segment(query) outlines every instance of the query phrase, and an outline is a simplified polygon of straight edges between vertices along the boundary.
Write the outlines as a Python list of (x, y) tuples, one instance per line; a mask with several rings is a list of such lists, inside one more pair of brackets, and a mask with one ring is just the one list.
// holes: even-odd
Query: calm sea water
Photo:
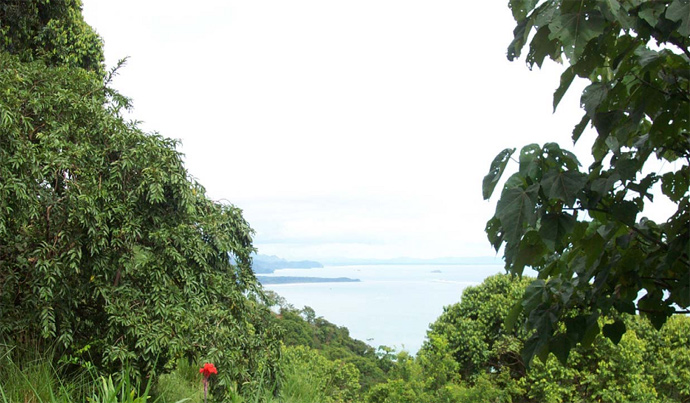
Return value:
[(341, 277), (358, 278), (361, 282), (341, 283), (284, 284), (266, 285), (265, 288), (276, 292), (298, 309), (308, 306), (314, 309), (316, 314), (337, 325), (348, 327), (351, 337), (364, 341), (373, 346), (385, 345), (414, 354), (418, 351), (424, 340), (430, 323), (434, 322), (443, 311), (444, 306), (459, 302), (464, 287), (481, 283), (486, 277), (504, 271), (501, 265), (374, 265), (370, 266), (334, 266), (315, 269), (286, 269), (276, 270), (273, 276), (328, 277)]

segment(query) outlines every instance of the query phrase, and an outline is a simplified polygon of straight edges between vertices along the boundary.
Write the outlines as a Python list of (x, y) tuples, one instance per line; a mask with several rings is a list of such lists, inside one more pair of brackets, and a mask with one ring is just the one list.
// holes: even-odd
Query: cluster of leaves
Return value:
[(78, 67), (104, 75), (102, 40), (83, 19), (81, 13), (81, 0), (4, 0), (0, 5), (0, 50), (19, 56), (21, 60), (27, 62), (39, 59), (52, 66), (61, 66)]
[[(655, 330), (648, 320), (638, 315), (620, 315), (628, 329), (617, 344), (599, 334), (588, 347), (578, 346), (573, 349), (565, 365), (551, 355), (543, 362), (537, 360), (528, 368), (519, 355), (529, 335), (522, 329), (507, 328), (503, 325), (511, 313), (510, 307), (518, 301), (533, 279), (526, 278), (520, 279), (506, 275), (497, 275), (486, 279), (481, 285), (465, 289), (461, 302), (445, 308), (444, 312), (431, 326), (424, 345), (415, 358), (400, 354), (389, 374), (389, 381), (372, 386), (365, 400), (372, 403), (391, 403), (417, 401), (464, 402), (587, 402), (591, 401), (610, 402), (642, 401), (649, 402), (677, 402), (690, 400), (690, 371), (686, 370), (690, 365), (690, 318), (683, 316), (672, 317), (660, 330)], [(612, 323), (614, 318), (602, 318), (601, 323)]]
[[(507, 54), (510, 61), (518, 57), (529, 40), (528, 67), (541, 66), (546, 57), (567, 64), (554, 97), (554, 110), (576, 77), (590, 81), (580, 98), (585, 114), (571, 136), (576, 143), (590, 123), (597, 132), (591, 151), (594, 162), (583, 172), (575, 155), (553, 143), (524, 146), (519, 155), (519, 169), (505, 183), (494, 214), (485, 227), (490, 241), (497, 251), (503, 248), (506, 270), (519, 276), (527, 265), (539, 271), (539, 279), (528, 288), (523, 300), (516, 306), (513, 318), (524, 308), (527, 326), (534, 331), (522, 354), (528, 363), (535, 354), (544, 359), (552, 351), (563, 363), (576, 343), (590, 344), (601, 330), (617, 342), (625, 330), (625, 321), (619, 320), (600, 329), (600, 317), (610, 312), (644, 313), (658, 329), (673, 313), (687, 312), (690, 305), (690, 113), (690, 2), (686, 0), (643, 1), (639, 0), (597, 0), (565, 1), (511, 0), (510, 4), (517, 26)], [(495, 158), (483, 185), (484, 198), (489, 199), (516, 149), (505, 149)], [(676, 208), (664, 222), (655, 222), (642, 215), (646, 204), (653, 202), (655, 194), (675, 203)], [(648, 162), (654, 158), (661, 160), (664, 171), (652, 171)], [(661, 196), (652, 189), (660, 183)], [(566, 316), (575, 309), (579, 313), (573, 317)], [(566, 332), (556, 332), (565, 323)]]
[[(215, 392), (219, 395), (238, 384), (245, 388), (259, 388), (258, 379), (273, 383), (279, 355), (278, 332), (251, 268), (252, 230), (237, 207), (211, 201), (199, 184), (189, 178), (173, 140), (139, 131), (136, 123), (124, 121), (121, 113), (129, 101), (110, 88), (100, 69), (100, 42), (81, 18), (78, 1), (19, 1), (0, 4), (3, 40), (0, 56), (0, 285), (0, 337), (22, 344), (41, 339), (44, 345), (57, 345), (57, 355), (74, 356), (88, 345), (91, 363), (112, 373), (126, 363), (141, 374), (162, 369), (176, 357), (203, 358), (217, 363), (220, 373)], [(50, 39), (55, 27), (63, 27), (66, 38)]]

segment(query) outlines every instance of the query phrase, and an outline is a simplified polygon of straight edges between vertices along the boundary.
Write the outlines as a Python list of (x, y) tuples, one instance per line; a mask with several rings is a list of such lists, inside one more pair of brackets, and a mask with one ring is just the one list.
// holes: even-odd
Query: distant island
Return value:
[(253, 269), (256, 274), (274, 273), (273, 272), (278, 269), (285, 269), (289, 268), (294, 269), (299, 269), (322, 268), (323, 266), (320, 262), (306, 260), (298, 261), (289, 261), (276, 256), (256, 254), (251, 257), (253, 257)]
[(346, 282), (360, 282), (360, 279), (355, 279), (344, 277), (333, 278), (311, 277), (298, 277), (276, 276), (257, 276), (258, 281), (263, 285), (272, 284), (284, 284), (307, 283), (330, 283), (335, 282), (339, 283)]

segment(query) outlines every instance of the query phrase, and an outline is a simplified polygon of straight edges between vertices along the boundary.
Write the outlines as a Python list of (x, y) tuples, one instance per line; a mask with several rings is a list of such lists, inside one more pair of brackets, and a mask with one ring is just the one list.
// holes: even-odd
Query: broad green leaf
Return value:
[[(620, 121), (627, 118), (623, 111), (619, 110), (612, 110), (614, 111), (599, 112), (595, 112), (592, 122), (596, 129), (600, 137), (607, 138), (609, 141), (609, 135), (615, 128), (619, 127)], [(620, 147), (612, 147), (612, 149), (617, 149)], [(611, 139), (616, 139), (612, 137)]]
[(504, 328), (506, 332), (512, 332), (519, 316), (523, 311), (523, 307), (522, 303), (518, 302), (513, 305), (505, 319), (504, 324)]
[(541, 156), (541, 147), (537, 144), (532, 144), (525, 146), (521, 149), (519, 159), (519, 171), (523, 176), (532, 178), (536, 178), (539, 172), (539, 160)]
[(572, 138), (574, 143), (578, 143), (577, 142), (586, 128), (591, 118), (586, 113), (581, 120), (575, 127), (572, 134)]
[(565, 237), (573, 230), (576, 220), (572, 215), (565, 213), (560, 213), (558, 214), (547, 214), (541, 217), (541, 225), (539, 232), (544, 243), (551, 251), (561, 252), (567, 245), (564, 242)]
[(492, 162), (490, 168), (489, 173), (484, 177), (482, 189), (483, 189), (483, 197), (485, 201), (490, 198), (494, 190), (496, 185), (500, 179), (510, 158), (515, 151), (515, 148), (506, 148), (497, 155)]
[(686, 127), (687, 121), (684, 122), (681, 116), (671, 112), (665, 111), (656, 117), (649, 132), (649, 141), (652, 145), (660, 147), (668, 147), (672, 141), (677, 138), (681, 138), (683, 130), (687, 132), (688, 128)]
[(591, 84), (585, 88), (581, 97), (581, 104), (590, 118), (594, 117), (598, 107), (606, 98), (608, 94), (609, 88), (607, 84), (602, 82), (597, 82), (592, 84)]
[(530, 283), (526, 289), (522, 301), (522, 305), (524, 309), (527, 313), (531, 312), (545, 300), (544, 292), (545, 292), (546, 285), (545, 281), (541, 279), (537, 279)]
[(656, 27), (662, 14), (666, 11), (666, 6), (663, 2), (651, 1), (647, 1), (642, 4), (638, 13), (639, 17), (648, 23), (652, 28)]
[(526, 18), (528, 14), (532, 11), (538, 2), (538, 0), (509, 0), (509, 7), (511, 10), (515, 21), (520, 21)]
[(618, 344), (623, 335), (626, 331), (626, 327), (622, 320), (617, 320), (613, 323), (604, 325), (602, 331), (604, 335), (611, 340), (614, 344)]
[(637, 215), (639, 211), (637, 205), (633, 202), (624, 200), (624, 201), (614, 203), (610, 208), (610, 211), (613, 218), (631, 227), (635, 224)]
[(567, 206), (573, 206), (578, 195), (582, 191), (584, 186), (587, 181), (586, 176), (580, 172), (576, 171), (567, 171), (563, 172), (553, 169), (544, 175), (541, 186), (548, 198), (562, 200)]
[(669, 300), (675, 303), (679, 306), (687, 309), (690, 305), (690, 270), (686, 270), (684, 274), (680, 277), (679, 282), (679, 286), (671, 292)]
[(577, 170), (580, 164), (576, 156), (570, 151), (562, 149), (557, 143), (550, 142), (543, 145), (542, 153), (546, 155), (547, 162), (553, 162), (553, 166), (564, 168), (568, 170)]
[(508, 60), (512, 61), (520, 57), (521, 52), (527, 40), (531, 29), (533, 25), (533, 20), (529, 17), (519, 21), (513, 32), (514, 38), (508, 48), (507, 55)]
[(567, 361), (571, 347), (570, 341), (565, 334), (559, 334), (550, 339), (549, 344), (549, 351), (555, 355), (558, 360), (563, 366), (567, 366)]
[(657, 330), (661, 328), (666, 321), (673, 313), (674, 309), (663, 301), (663, 293), (656, 291), (649, 291), (649, 287), (647, 293), (647, 294), (639, 300), (637, 304), (641, 313), (648, 318)]
[(560, 78), (560, 85), (554, 94), (553, 99), (553, 111), (555, 112), (558, 105), (570, 86), (575, 76), (575, 72), (572, 66), (565, 70), (562, 74)]
[(537, 188), (533, 186), (526, 190), (519, 188), (508, 189), (503, 192), (500, 199), (497, 204), (496, 215), (499, 219), (504, 230), (506, 241), (510, 243), (519, 241), (524, 231), (524, 227), (534, 224), (535, 218), (535, 204)]
[(578, 315), (574, 317), (568, 317), (563, 320), (566, 326), (566, 335), (573, 345), (577, 343), (582, 339), (587, 328), (587, 315)]
[(605, 246), (605, 240), (599, 233), (595, 232), (586, 238), (581, 241), (581, 249), (583, 253), (586, 257), (585, 265), (588, 267), (592, 267), (595, 263), (600, 258)]
[(674, 0), (668, 7), (665, 14), (666, 18), (676, 22), (680, 21), (680, 25), (678, 28), (678, 33), (687, 38), (690, 34), (690, 0)]
[(616, 15), (619, 11), (621, 7), (620, 2), (617, 0), (600, 0), (600, 3), (601, 1), (603, 7), (608, 10), (611, 14)]
[(503, 236), (501, 224), (500, 220), (494, 216), (487, 222), (486, 226), (485, 231), (491, 244), (498, 253), (498, 251), (503, 241)]
[(589, 347), (593, 343), (600, 331), (598, 320), (599, 316), (598, 312), (587, 316), (587, 322), (585, 331), (581, 340), (581, 345), (585, 348)]
[[(605, 21), (601, 13), (594, 11), (589, 11), (579, 7), (574, 7), (570, 10), (565, 10), (563, 5), (568, 5), (577, 4), (574, 2), (564, 2), (562, 6), (562, 13), (551, 22), (549, 26), (551, 32), (550, 39), (558, 39), (563, 45), (564, 51), (572, 65), (579, 59), (587, 44), (591, 39), (595, 38), (604, 32), (605, 25)], [(586, 2), (582, 2), (578, 4), (583, 4)]]
[(659, 52), (651, 50), (643, 46), (641, 46), (635, 49), (634, 53), (638, 58), (638, 62), (643, 68), (654, 62), (658, 60), (660, 56)]
[(560, 46), (557, 40), (553, 40), (549, 38), (551, 32), (547, 24), (539, 28), (530, 43), (529, 50), (526, 60), (527, 64), (532, 69), (535, 63), (541, 69), (545, 57), (548, 56), (553, 60), (559, 60), (560, 56)]
[(520, 242), (517, 253), (512, 261), (511, 272), (519, 276), (522, 276), (525, 266), (535, 266), (541, 261), (546, 249), (544, 243), (540, 237), (540, 235), (537, 231), (531, 230), (525, 234)]

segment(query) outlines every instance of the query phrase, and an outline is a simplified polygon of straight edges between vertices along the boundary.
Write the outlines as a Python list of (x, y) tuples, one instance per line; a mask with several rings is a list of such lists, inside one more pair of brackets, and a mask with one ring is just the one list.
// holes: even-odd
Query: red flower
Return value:
[(216, 368), (215, 368), (214, 364), (210, 363), (205, 363), (203, 367), (199, 369), (199, 373), (203, 374), (203, 376), (207, 379), (209, 378), (211, 374), (216, 374), (218, 373)]

